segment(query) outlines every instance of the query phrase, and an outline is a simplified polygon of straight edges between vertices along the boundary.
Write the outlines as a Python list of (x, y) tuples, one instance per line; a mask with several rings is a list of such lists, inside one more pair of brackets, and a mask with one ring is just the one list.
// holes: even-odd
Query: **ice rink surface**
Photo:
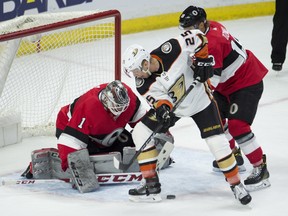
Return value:
[[(248, 206), (243, 206), (236, 201), (228, 185), (221, 174), (214, 173), (211, 166), (213, 158), (204, 141), (200, 139), (199, 131), (191, 119), (181, 119), (171, 130), (175, 138), (175, 149), (172, 154), (176, 162), (172, 167), (161, 172), (160, 177), (162, 185), (163, 199), (162, 203), (133, 203), (128, 200), (128, 190), (138, 184), (105, 186), (100, 187), (99, 191), (87, 194), (81, 194), (72, 189), (70, 185), (65, 183), (22, 186), (17, 185), (0, 187), (0, 209), (1, 215), (10, 216), (40, 216), (63, 215), (72, 216), (81, 215), (85, 216), (106, 215), (135, 215), (139, 216), (156, 215), (171, 216), (180, 215), (184, 216), (188, 215), (203, 216), (209, 215), (218, 216), (230, 215), (237, 216), (269, 216), (273, 215), (282, 216), (288, 215), (288, 185), (288, 159), (287, 155), (288, 147), (286, 138), (288, 117), (288, 60), (284, 65), (282, 71), (277, 74), (271, 70), (270, 56), (271, 50), (270, 44), (272, 27), (272, 16), (222, 22), (233, 35), (238, 38), (244, 47), (253, 51), (269, 70), (264, 80), (264, 91), (254, 123), (252, 128), (259, 142), (267, 156), (267, 162), (270, 173), (271, 187), (260, 191), (252, 192), (252, 201)], [(0, 149), (0, 178), (18, 178), (19, 174), (25, 169), (29, 162), (31, 151), (44, 147), (56, 147), (56, 137), (33, 137), (24, 139), (22, 143), (5, 147)], [(176, 28), (167, 29), (130, 35), (123, 35), (122, 40), (122, 50), (134, 43), (142, 44), (147, 50), (152, 50), (168, 39), (176, 36), (181, 32)], [(241, 174), (242, 180), (248, 176), (252, 168), (245, 157), (246, 172)], [(167, 194), (175, 194), (177, 199), (171, 200), (165, 199)], [(123, 80), (133, 86), (132, 81), (123, 76)]]

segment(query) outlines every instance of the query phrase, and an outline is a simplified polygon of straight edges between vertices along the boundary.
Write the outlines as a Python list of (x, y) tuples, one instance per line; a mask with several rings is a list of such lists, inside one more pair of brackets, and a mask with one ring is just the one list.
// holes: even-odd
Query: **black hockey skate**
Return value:
[(248, 191), (254, 191), (258, 190), (271, 186), (270, 182), (269, 181), (269, 173), (267, 169), (266, 159), (266, 155), (264, 153), (263, 158), (263, 163), (258, 166), (253, 168), (252, 173), (248, 176), (246, 180), (244, 180), (244, 183)]
[(232, 191), (233, 191), (235, 198), (235, 199), (239, 200), (241, 204), (246, 205), (251, 202), (252, 198), (249, 193), (245, 188), (243, 184), (241, 183), (239, 183), (239, 184), (231, 186), (230, 186)]
[(281, 71), (282, 69), (282, 67), (283, 63), (273, 63), (272, 65), (272, 69), (275, 71)]
[[(244, 161), (241, 153), (241, 149), (239, 148), (235, 149), (237, 150), (233, 150), (233, 153), (234, 155), (238, 166), (239, 172), (245, 172), (246, 170), (245, 166), (244, 165)], [(213, 171), (217, 172), (221, 172), (217, 163), (216, 160), (214, 160), (212, 165), (213, 167)]]
[(140, 184), (140, 186), (134, 189), (130, 189), (129, 192), (129, 200), (136, 202), (159, 202), (162, 200), (161, 197), (160, 192), (161, 194), (161, 183), (160, 185), (158, 176), (155, 177), (147, 179)]

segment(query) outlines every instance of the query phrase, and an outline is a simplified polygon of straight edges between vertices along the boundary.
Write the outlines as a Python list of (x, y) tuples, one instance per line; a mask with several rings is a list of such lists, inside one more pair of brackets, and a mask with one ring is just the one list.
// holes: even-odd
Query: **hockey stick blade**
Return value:
[[(142, 175), (139, 171), (134, 173), (114, 173), (100, 174), (96, 174), (96, 176), (100, 185), (109, 184), (115, 184), (132, 183), (136, 183), (141, 181), (142, 179)], [(40, 184), (57, 183), (61, 183), (66, 182), (64, 183), (69, 183), (69, 179), (64, 180), (58, 179), (8, 179), (2, 178), (0, 181), (0, 186), (13, 185), (31, 185)]]

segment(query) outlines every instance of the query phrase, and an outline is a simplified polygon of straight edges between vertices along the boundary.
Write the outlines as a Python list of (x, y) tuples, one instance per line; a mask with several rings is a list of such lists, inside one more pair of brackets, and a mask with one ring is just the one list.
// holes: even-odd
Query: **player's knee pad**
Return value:
[(221, 135), (216, 135), (206, 138), (205, 140), (211, 152), (214, 156), (217, 161), (223, 158), (228, 156), (230, 153), (231, 155), (231, 151), (229, 143), (224, 134), (219, 134)]
[(224, 134), (219, 134), (221, 135), (216, 135), (205, 139), (208, 145), (210, 150), (214, 156), (220, 169), (224, 174), (228, 182), (230, 183), (236, 180), (238, 181), (239, 180), (237, 163), (236, 162), (234, 155)]
[[(138, 151), (150, 136), (153, 132), (152, 130), (151, 130), (145, 125), (141, 122), (139, 122), (134, 128), (134, 129), (132, 133), (132, 137), (135, 144), (136, 151)], [(152, 148), (150, 147), (154, 146), (154, 142), (152, 139), (147, 145), (145, 149)]]
[(251, 131), (250, 125), (246, 122), (241, 120), (235, 119), (229, 119), (228, 122), (228, 128), (230, 133), (235, 139), (239, 136), (243, 135), (244, 134), (250, 133)]

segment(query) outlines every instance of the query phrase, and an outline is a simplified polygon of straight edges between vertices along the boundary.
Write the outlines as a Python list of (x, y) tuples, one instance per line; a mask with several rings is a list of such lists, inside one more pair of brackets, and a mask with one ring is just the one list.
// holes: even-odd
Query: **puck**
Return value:
[(165, 198), (170, 199), (175, 199), (177, 197), (174, 195), (167, 195), (167, 197)]

